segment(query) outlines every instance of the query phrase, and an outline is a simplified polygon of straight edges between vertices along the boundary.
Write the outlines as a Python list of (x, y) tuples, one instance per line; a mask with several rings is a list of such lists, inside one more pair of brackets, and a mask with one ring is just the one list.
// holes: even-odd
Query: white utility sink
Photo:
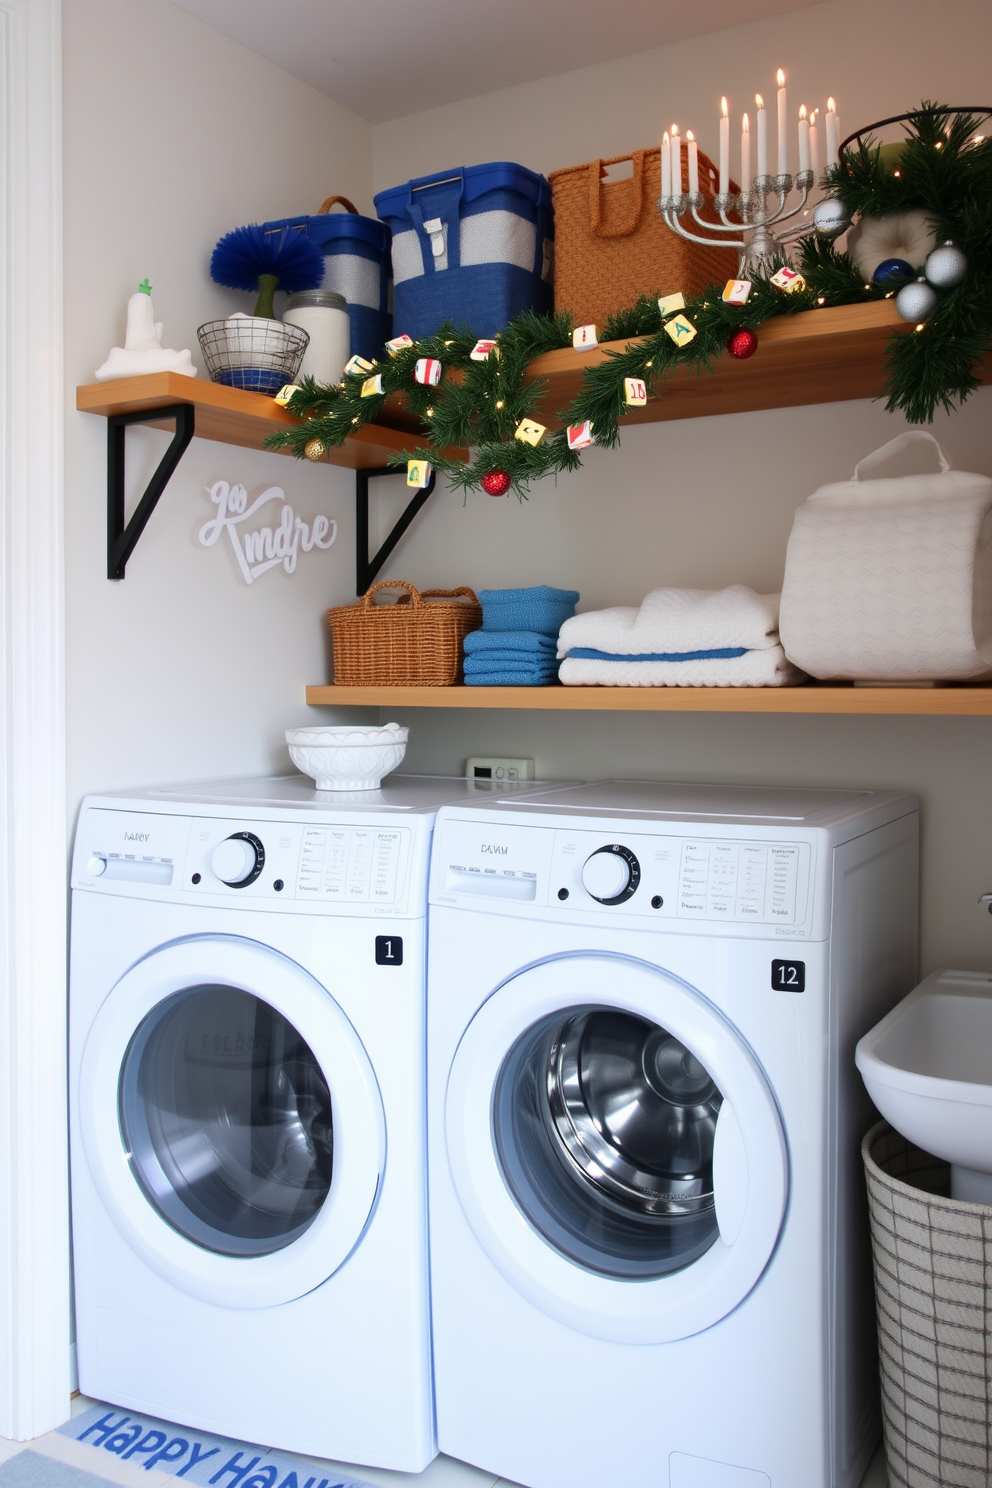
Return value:
[(930, 975), (857, 1044), (856, 1062), (876, 1108), (900, 1134), (921, 1148), (951, 1164), (951, 1197), (992, 1206), (992, 976), (980, 973), (941, 970)]

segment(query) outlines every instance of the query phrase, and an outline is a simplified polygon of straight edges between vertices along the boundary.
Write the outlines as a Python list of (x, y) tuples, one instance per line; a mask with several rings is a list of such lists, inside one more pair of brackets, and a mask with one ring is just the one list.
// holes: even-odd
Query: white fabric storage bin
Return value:
[[(873, 681), (974, 680), (992, 676), (992, 478), (951, 470), (946, 454), (933, 436), (922, 430), (908, 430), (860, 462), (851, 481), (823, 486), (798, 510), (788, 545), (780, 614), (780, 638), (789, 660), (815, 677)], [(900, 450), (916, 445), (939, 458), (940, 472), (900, 477), (866, 479)]]

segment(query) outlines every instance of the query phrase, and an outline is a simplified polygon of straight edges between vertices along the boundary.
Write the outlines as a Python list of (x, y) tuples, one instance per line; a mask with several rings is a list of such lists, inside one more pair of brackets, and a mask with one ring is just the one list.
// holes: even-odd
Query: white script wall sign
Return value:
[[(246, 487), (221, 480), (214, 483), (208, 492), (217, 509), (217, 515), (200, 528), (199, 541), (204, 547), (214, 546), (225, 530), (229, 537), (245, 582), (251, 584), (262, 574), (282, 564), (287, 574), (294, 574), (299, 550), (329, 549), (336, 539), (337, 522), (318, 513), (309, 524), (295, 514), (280, 487), (270, 487), (249, 505)], [(264, 506), (273, 501), (284, 502), (278, 524), (240, 533), (236, 530)]]

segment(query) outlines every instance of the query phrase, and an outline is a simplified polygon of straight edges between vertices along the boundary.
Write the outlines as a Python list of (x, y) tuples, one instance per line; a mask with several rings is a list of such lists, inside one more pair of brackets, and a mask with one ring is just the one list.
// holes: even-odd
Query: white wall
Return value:
[[(793, 511), (817, 484), (847, 476), (858, 459), (904, 427), (877, 404), (852, 403), (632, 428), (618, 453), (590, 452), (581, 473), (534, 487), (529, 503), (436, 493), (394, 556), (386, 573), (425, 585), (501, 586), (544, 582), (580, 589), (583, 608), (636, 601), (655, 584), (721, 585), (738, 580), (765, 590), (779, 587)], [(992, 41), (992, 11), (985, 0), (955, 0), (935, 25), (932, 7), (908, 0), (895, 20), (887, 6), (837, 2), (376, 126), (375, 189), (457, 164), (505, 157), (544, 171), (652, 143), (674, 118), (697, 133), (704, 149), (715, 149), (718, 96), (726, 91), (737, 114), (758, 89), (771, 98), (775, 67), (788, 69), (791, 101), (823, 104), (828, 92), (837, 96), (845, 132), (930, 98), (965, 105), (987, 100), (987, 59)], [(923, 801), (922, 967), (952, 964), (992, 969), (992, 921), (975, 901), (992, 883), (992, 800), (987, 779), (992, 720), (442, 712), (420, 711), (402, 717), (412, 725), (409, 765), (436, 771), (458, 770), (469, 753), (533, 754), (544, 774), (890, 786), (917, 790)], [(983, 390), (960, 412), (936, 425), (958, 467), (992, 473), (988, 433), (992, 390)]]
[[(190, 346), (203, 375), (195, 334), (200, 323), (238, 308), (251, 311), (251, 298), (215, 287), (207, 269), (216, 238), (240, 224), (315, 210), (326, 195), (339, 191), (370, 210), (371, 130), (366, 123), (306, 85), (163, 0), (64, 0), (65, 178), (66, 569), (69, 809), (86, 791), (162, 781), (257, 773), (288, 764), (281, 730), (306, 718), (302, 688), (325, 667), (323, 611), (337, 598), (353, 595), (353, 477), (351, 473), (195, 439), (142, 537), (120, 584), (106, 580), (106, 423), (74, 409), (74, 386), (90, 381), (112, 343), (123, 344), (126, 300), (147, 274), (168, 346)], [(322, 511), (340, 522), (337, 543), (328, 553), (302, 554), (294, 577), (276, 569), (247, 588), (226, 545), (202, 549), (196, 533), (213, 511), (205, 488), (220, 478), (243, 483), (252, 498), (276, 483), (304, 519)], [(138, 493), (166, 436), (139, 429), (128, 433), (129, 491)]]

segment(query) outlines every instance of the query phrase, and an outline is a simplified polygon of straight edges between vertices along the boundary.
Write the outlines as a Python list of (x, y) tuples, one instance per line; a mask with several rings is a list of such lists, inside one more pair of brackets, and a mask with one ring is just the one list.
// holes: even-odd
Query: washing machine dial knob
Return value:
[(619, 904), (630, 898), (637, 888), (640, 878), (640, 865), (635, 855), (631, 850), (620, 844), (610, 844), (599, 849), (588, 858), (583, 866), (581, 876), (583, 885), (591, 897), (606, 905)]
[(241, 888), (253, 883), (261, 874), (265, 860), (264, 846), (258, 837), (248, 832), (241, 832), (230, 835), (214, 849), (211, 860), (211, 867), (214, 874), (220, 881), (232, 887)]

